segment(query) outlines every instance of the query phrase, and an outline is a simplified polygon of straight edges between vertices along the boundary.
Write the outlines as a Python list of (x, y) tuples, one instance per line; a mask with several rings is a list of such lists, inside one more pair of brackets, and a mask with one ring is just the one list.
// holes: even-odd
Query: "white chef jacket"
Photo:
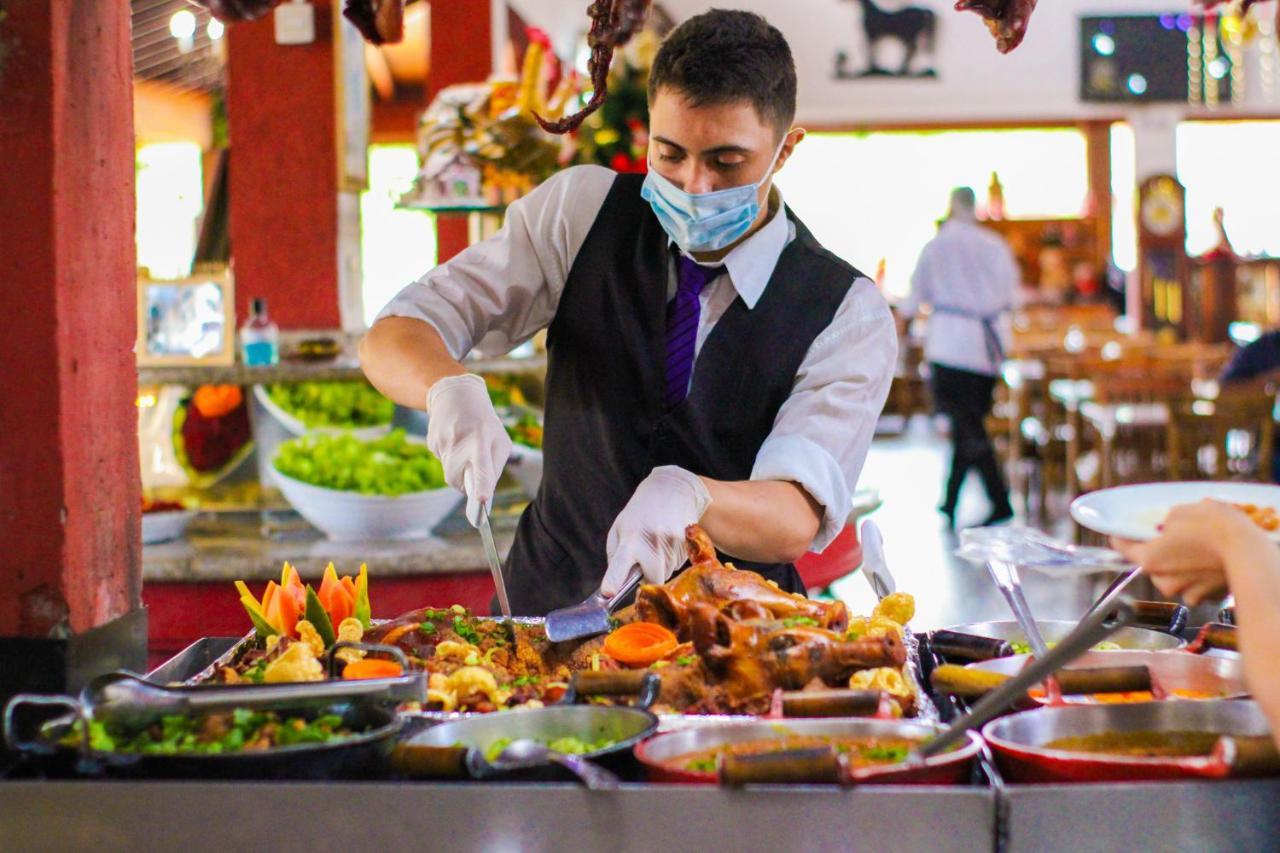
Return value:
[(925, 335), (924, 356), (926, 361), (986, 375), (997, 375), (1001, 364), (989, 352), (981, 317), (991, 319), (1004, 351), (1009, 349), (1011, 338), (1011, 311), (1021, 275), (1010, 248), (998, 234), (974, 221), (952, 217), (943, 223), (938, 233), (923, 249), (911, 280), (911, 292), (901, 306), (903, 315), (909, 317), (917, 313), (922, 303), (932, 306)]
[[(504, 354), (550, 324), (572, 266), (615, 180), (615, 172), (599, 166), (578, 166), (561, 171), (509, 207), (503, 228), (489, 239), (472, 246), (404, 288), (378, 315), (417, 318), (435, 327), (453, 357), (460, 359), (473, 350), (488, 357)], [(798, 371), (792, 393), (779, 410), (772, 429), (758, 452), (750, 479), (790, 481), (800, 484), (823, 509), (823, 517), (811, 548), (821, 552), (844, 527), (856, 484), (890, 385), (897, 352), (896, 334), (887, 304), (868, 278), (856, 278), (827, 328), (813, 341)], [(702, 289), (694, 359), (714, 326), (737, 296), (753, 310), (769, 282), (782, 251), (795, 236), (795, 228), (785, 215), (773, 214), (768, 222), (724, 257), (725, 272)], [(677, 280), (674, 258), (669, 271), (669, 295), (674, 294)], [(771, 209), (782, 210), (780, 193), (771, 199)]]

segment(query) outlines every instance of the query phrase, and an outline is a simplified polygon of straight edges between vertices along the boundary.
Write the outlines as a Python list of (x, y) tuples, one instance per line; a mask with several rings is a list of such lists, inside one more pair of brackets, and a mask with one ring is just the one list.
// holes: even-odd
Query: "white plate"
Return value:
[[(1172, 508), (1209, 498), (1230, 503), (1244, 503), (1273, 508), (1280, 513), (1280, 485), (1236, 482), (1196, 481), (1188, 482), (1154, 483), (1122, 486), (1091, 492), (1075, 499), (1070, 506), (1071, 517), (1082, 526), (1102, 534), (1143, 541), (1155, 538), (1164, 519)], [(1267, 534), (1280, 542), (1280, 530)]]
[(181, 510), (159, 511), (142, 514), (141, 530), (143, 544), (154, 544), (180, 538), (184, 533), (191, 521), (197, 514), (196, 510), (183, 509)]

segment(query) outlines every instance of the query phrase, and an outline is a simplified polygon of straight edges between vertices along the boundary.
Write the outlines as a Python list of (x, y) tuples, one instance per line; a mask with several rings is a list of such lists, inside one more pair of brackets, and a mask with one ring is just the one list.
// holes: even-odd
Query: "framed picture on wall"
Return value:
[(362, 191), (368, 188), (367, 153), (371, 130), (372, 107), (369, 78), (365, 58), (366, 44), (358, 29), (334, 8), (334, 49), (338, 185), (340, 190)]
[(229, 271), (224, 265), (195, 271), (189, 278), (174, 280), (160, 280), (140, 277), (137, 285), (138, 327), (136, 349), (138, 366), (167, 366), (201, 364), (214, 365), (232, 365), (235, 361), (235, 326), (233, 282)]

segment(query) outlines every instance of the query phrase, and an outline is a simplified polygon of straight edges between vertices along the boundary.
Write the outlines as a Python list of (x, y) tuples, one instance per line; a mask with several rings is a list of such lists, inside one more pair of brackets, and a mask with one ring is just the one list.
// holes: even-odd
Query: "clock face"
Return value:
[(1151, 187), (1141, 205), (1140, 214), (1143, 227), (1151, 234), (1161, 237), (1173, 236), (1182, 228), (1184, 212), (1183, 204), (1176, 186), (1171, 180), (1166, 179), (1157, 182)]

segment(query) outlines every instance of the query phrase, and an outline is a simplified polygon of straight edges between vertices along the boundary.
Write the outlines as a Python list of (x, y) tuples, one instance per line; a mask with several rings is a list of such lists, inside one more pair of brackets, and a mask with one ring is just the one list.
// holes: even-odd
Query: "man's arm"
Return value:
[(793, 562), (809, 550), (819, 530), (824, 510), (798, 483), (777, 481), (719, 481), (700, 477), (712, 500), (699, 523), (720, 550), (741, 559), (762, 562)]
[(360, 361), (369, 379), (378, 389), (399, 404), (422, 409), (428, 390), (437, 380), (466, 372), (459, 360), (476, 347), (487, 353), (507, 352), (550, 323), (573, 262), (613, 182), (615, 173), (599, 167), (575, 167), (553, 176), (528, 195), (510, 206), (504, 226), (496, 235), (469, 248), (403, 289), (387, 306), (360, 345)]
[(450, 355), (439, 333), (431, 324), (418, 319), (392, 316), (378, 321), (360, 343), (359, 354), (361, 365), (367, 378), (380, 392), (401, 406), (422, 409), (430, 387), (440, 379), (467, 373), (461, 363)]
[(884, 300), (868, 281), (858, 281), (828, 328), (815, 341), (799, 369), (793, 392), (781, 408), (748, 481), (728, 482), (701, 477), (712, 499), (700, 522), (719, 549), (738, 558), (766, 562), (791, 562), (810, 550), (821, 551), (844, 527), (855, 488), (890, 386), (898, 348), (893, 323)]

